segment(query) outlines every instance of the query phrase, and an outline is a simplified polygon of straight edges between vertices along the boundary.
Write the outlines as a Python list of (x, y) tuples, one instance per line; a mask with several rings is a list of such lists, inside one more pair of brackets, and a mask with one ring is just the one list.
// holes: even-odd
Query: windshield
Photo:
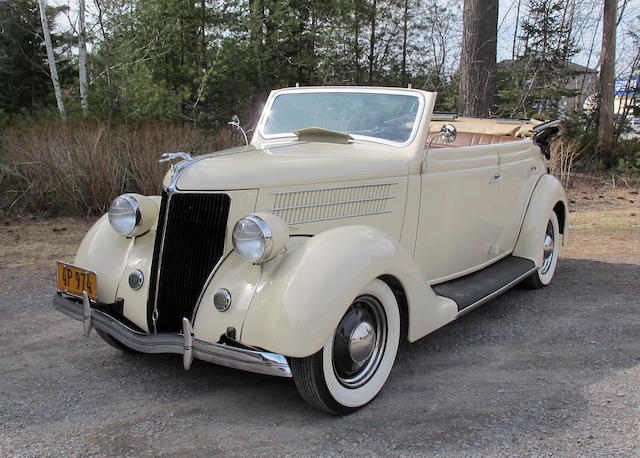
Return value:
[(274, 100), (263, 128), (263, 133), (268, 136), (288, 133), (307, 128), (313, 127), (331, 130), (353, 135), (358, 135), (386, 140), (399, 143), (405, 143), (410, 139), (420, 106), (420, 99), (415, 95), (368, 92), (332, 91), (319, 91), (303, 93), (286, 93), (278, 95)]

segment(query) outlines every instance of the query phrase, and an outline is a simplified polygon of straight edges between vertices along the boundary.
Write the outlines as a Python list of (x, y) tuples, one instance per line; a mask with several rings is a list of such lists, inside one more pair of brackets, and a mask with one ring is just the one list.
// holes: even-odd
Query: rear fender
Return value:
[(563, 236), (562, 241), (563, 246), (566, 245), (569, 224), (567, 199), (562, 185), (554, 176), (546, 174), (539, 179), (530, 199), (529, 203), (513, 254), (522, 257), (533, 260), (538, 268), (542, 264), (543, 252), (543, 239), (548, 219), (554, 209), (558, 212), (558, 218), (560, 225), (560, 232)]
[(379, 229), (362, 225), (354, 225), (331, 229), (313, 237), (292, 237), (287, 247), (287, 252), (264, 264), (262, 274), (241, 331), (241, 342), (292, 357), (306, 357), (319, 351), (334, 332), (344, 314), (363, 287), (373, 279), (383, 276), (393, 276), (403, 288), (407, 300), (408, 324), (408, 340), (414, 341), (454, 319), (457, 309), (452, 300), (437, 297), (425, 281), (418, 266), (399, 244)]

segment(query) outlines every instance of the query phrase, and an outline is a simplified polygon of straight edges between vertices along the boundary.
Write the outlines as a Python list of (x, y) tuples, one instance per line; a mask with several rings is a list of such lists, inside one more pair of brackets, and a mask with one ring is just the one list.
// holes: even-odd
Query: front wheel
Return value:
[(337, 415), (344, 415), (352, 412), (372, 401), (381, 389), (390, 373), (396, 356), (400, 334), (400, 317), (397, 301), (392, 291), (383, 281), (376, 279), (365, 286), (354, 300), (342, 318), (336, 329), (319, 352), (306, 358), (295, 358), (291, 360), (291, 367), (296, 385), (302, 397), (312, 406)]
[(547, 223), (542, 248), (543, 254), (542, 265), (530, 276), (524, 282), (524, 286), (534, 289), (542, 288), (550, 283), (554, 274), (557, 262), (559, 247), (559, 223), (556, 213), (552, 211)]

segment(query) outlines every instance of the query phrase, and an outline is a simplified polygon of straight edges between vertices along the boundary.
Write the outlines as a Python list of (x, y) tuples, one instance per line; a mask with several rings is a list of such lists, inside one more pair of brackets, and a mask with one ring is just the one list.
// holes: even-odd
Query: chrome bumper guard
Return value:
[(183, 355), (184, 368), (188, 370), (194, 358), (229, 367), (250, 372), (282, 377), (292, 377), (291, 370), (284, 355), (237, 347), (225, 344), (211, 343), (194, 338), (190, 322), (187, 318), (183, 318), (183, 334), (173, 333), (148, 334), (137, 331), (131, 328), (105, 313), (91, 307), (86, 295), (81, 303), (57, 293), (53, 299), (53, 307), (71, 318), (84, 322), (84, 334), (88, 335), (92, 327), (103, 331), (133, 350), (145, 353), (174, 353)]

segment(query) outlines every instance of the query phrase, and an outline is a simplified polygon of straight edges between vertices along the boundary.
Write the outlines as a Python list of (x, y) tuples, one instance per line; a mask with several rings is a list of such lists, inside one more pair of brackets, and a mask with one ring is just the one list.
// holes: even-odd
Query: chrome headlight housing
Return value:
[(145, 196), (137, 194), (124, 194), (114, 199), (110, 206), (108, 213), (108, 218), (111, 226), (117, 233), (123, 236), (134, 236), (142, 234), (148, 231), (153, 225), (157, 218), (158, 209), (156, 204), (152, 200)]
[(289, 235), (288, 226), (280, 218), (271, 214), (261, 213), (249, 215), (238, 220), (234, 227), (232, 235), (233, 246), (240, 255), (248, 261), (255, 263), (261, 263), (273, 259), (285, 246)]

